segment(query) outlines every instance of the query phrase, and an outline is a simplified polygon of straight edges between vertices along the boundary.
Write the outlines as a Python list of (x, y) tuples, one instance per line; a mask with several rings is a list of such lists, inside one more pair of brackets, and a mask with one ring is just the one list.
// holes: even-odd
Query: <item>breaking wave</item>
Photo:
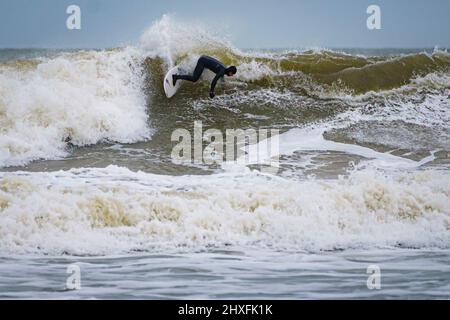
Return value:
[(142, 79), (137, 51), (130, 48), (109, 51), (84, 51), (72, 53), (62, 53), (56, 57), (9, 61), (0, 64), (0, 166), (21, 165), (37, 159), (52, 159), (66, 155), (67, 141), (77, 146), (83, 146), (105, 141), (134, 142), (151, 137), (147, 123), (145, 98), (142, 92)]
[[(68, 142), (76, 146), (92, 145), (103, 141), (129, 143), (149, 139), (153, 130), (149, 125), (152, 116), (149, 107), (168, 105), (160, 82), (168, 68), (180, 63), (188, 70), (193, 69), (199, 55), (208, 54), (216, 57), (225, 63), (237, 65), (239, 71), (236, 77), (219, 86), (217, 99), (212, 102), (204, 97), (208, 82), (195, 84), (185, 83), (180, 92), (170, 103), (180, 115), (187, 106), (197, 109), (214, 107), (247, 114), (258, 108), (272, 115), (277, 112), (280, 120), (292, 125), (302, 121), (317, 121), (359, 104), (378, 106), (387, 101), (395, 105), (406, 105), (433, 95), (446, 98), (450, 91), (450, 55), (445, 51), (436, 50), (432, 53), (418, 53), (405, 55), (371, 56), (354, 55), (324, 49), (320, 50), (277, 52), (265, 52), (245, 51), (235, 48), (230, 41), (209, 32), (199, 25), (181, 23), (166, 15), (149, 27), (141, 37), (139, 46), (100, 51), (54, 52), (47, 56), (1, 60), (0, 69), (0, 167), (26, 164), (36, 159), (55, 159), (67, 155)], [(204, 78), (211, 78), (212, 74), (205, 72)], [(273, 111), (273, 106), (281, 110)]]
[(1, 174), (0, 191), (0, 251), (9, 252), (88, 255), (138, 251), (185, 250), (227, 245), (250, 245), (291, 250), (333, 250), (342, 248), (381, 247), (448, 247), (450, 242), (450, 177), (447, 172), (424, 171), (387, 175), (372, 169), (355, 171), (346, 178), (326, 181), (313, 180), (295, 181), (265, 176), (249, 171), (231, 172), (209, 176), (181, 177), (155, 175), (139, 172), (135, 173), (123, 168), (111, 166), (104, 169), (74, 169), (66, 172)]

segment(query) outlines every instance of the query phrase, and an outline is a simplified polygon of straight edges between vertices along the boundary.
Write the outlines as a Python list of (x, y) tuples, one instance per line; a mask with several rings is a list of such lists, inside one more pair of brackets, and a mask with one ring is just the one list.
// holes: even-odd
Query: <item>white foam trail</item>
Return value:
[[(353, 144), (346, 144), (324, 139), (324, 132), (331, 129), (342, 129), (359, 122), (380, 121), (378, 122), (400, 121), (406, 123), (433, 128), (439, 136), (435, 138), (445, 140), (446, 135), (445, 131), (450, 121), (450, 101), (448, 97), (450, 90), (441, 88), (449, 83), (449, 78), (445, 75), (430, 74), (423, 78), (413, 80), (421, 85), (432, 89), (434, 83), (441, 91), (417, 97), (415, 95), (403, 97), (407, 100), (402, 102), (402, 97), (396, 90), (386, 93), (371, 93), (364, 96), (349, 97), (348, 102), (363, 103), (364, 105), (340, 114), (335, 118), (327, 122), (314, 124), (301, 128), (294, 128), (276, 138), (279, 140), (279, 151), (268, 147), (271, 141), (263, 141), (248, 148), (248, 154), (239, 159), (238, 163), (257, 164), (269, 164), (273, 158), (283, 155), (291, 155), (297, 151), (333, 151), (360, 156), (366, 159), (365, 163), (373, 165), (378, 168), (407, 169), (417, 168), (436, 159), (434, 154), (440, 150), (431, 150), (431, 154), (420, 161), (416, 161), (386, 153), (378, 152), (369, 148)], [(369, 98), (382, 101), (374, 103), (368, 103), (364, 100)], [(410, 87), (406, 86), (399, 91), (412, 90)], [(373, 141), (375, 138), (365, 136), (365, 140)], [(404, 141), (400, 141), (400, 147), (405, 145)], [(393, 135), (391, 143), (397, 138)], [(444, 129), (444, 133), (437, 129)], [(374, 140), (380, 143), (384, 141)]]
[(315, 129), (306, 129), (295, 128), (280, 136), (281, 154), (291, 154), (296, 151), (332, 151), (341, 152), (353, 155), (357, 155), (369, 159), (373, 159), (372, 163), (373, 163), (380, 167), (405, 168), (415, 168), (425, 163), (423, 163), (400, 157), (387, 153), (378, 152), (369, 148), (356, 145), (336, 142), (324, 139), (323, 135), (325, 131), (323, 128)]
[(131, 47), (119, 50), (97, 52), (93, 51), (62, 54), (54, 58), (41, 61), (35, 68), (18, 68), (0, 67), (0, 166), (21, 165), (36, 159), (50, 159), (64, 156), (66, 144), (62, 141), (69, 135), (72, 143), (79, 146), (93, 144), (103, 140), (123, 142), (132, 142), (148, 138), (150, 134), (147, 122), (145, 99), (141, 90), (141, 80), (138, 68), (139, 53)]
[[(274, 144), (271, 140), (276, 138), (270, 138), (248, 147), (246, 155), (241, 157), (237, 162), (248, 164), (271, 164), (273, 158), (283, 155), (291, 155), (298, 151), (334, 151), (363, 157), (371, 164), (379, 168), (410, 169), (417, 168), (435, 159), (434, 152), (420, 161), (416, 161), (386, 153), (378, 152), (369, 148), (351, 144), (340, 143), (325, 139), (323, 135), (326, 129), (324, 128), (309, 128), (296, 128), (291, 130), (276, 137), (278, 141)], [(278, 150), (272, 146), (279, 146)]]
[(84, 254), (110, 254), (138, 250), (154, 250), (183, 247), (187, 250), (197, 250), (206, 246), (228, 244), (265, 246), (295, 250), (316, 250), (341, 248), (394, 246), (398, 245), (420, 247), (448, 247), (450, 242), (450, 177), (448, 172), (428, 171), (387, 175), (371, 169), (356, 171), (345, 178), (327, 181), (310, 180), (304, 181), (292, 181), (258, 174), (249, 170), (208, 176), (161, 176), (139, 172), (135, 173), (123, 168), (111, 166), (104, 169), (79, 169), (66, 172), (31, 173), (0, 173), (0, 248), (1, 252), (27, 253), (32, 252)]

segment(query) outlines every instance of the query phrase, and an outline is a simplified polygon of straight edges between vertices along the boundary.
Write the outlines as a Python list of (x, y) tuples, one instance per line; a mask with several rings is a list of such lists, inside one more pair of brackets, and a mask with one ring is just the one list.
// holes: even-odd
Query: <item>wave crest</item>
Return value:
[(141, 140), (149, 137), (145, 100), (141, 89), (142, 85), (136, 50), (127, 48), (118, 50), (96, 52), (92, 51), (62, 54), (54, 58), (37, 61), (33, 64), (17, 61), (13, 68), (10, 63), (0, 66), (0, 166), (19, 165), (40, 158), (48, 159), (63, 156), (67, 145), (64, 140), (69, 140), (73, 145), (81, 146), (98, 143), (103, 140), (130, 142)]

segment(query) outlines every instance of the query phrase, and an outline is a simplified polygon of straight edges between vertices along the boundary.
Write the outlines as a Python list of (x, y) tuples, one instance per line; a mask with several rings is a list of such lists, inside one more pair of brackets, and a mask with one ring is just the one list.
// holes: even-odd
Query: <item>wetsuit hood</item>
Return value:
[(225, 74), (227, 74), (231, 72), (234, 76), (235, 73), (236, 75), (237, 69), (235, 66), (231, 66), (225, 69)]

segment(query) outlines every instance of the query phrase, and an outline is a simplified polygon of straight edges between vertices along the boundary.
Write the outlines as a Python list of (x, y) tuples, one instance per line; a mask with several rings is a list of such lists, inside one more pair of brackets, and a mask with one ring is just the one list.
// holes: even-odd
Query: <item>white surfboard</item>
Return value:
[(167, 72), (166, 77), (165, 75), (163, 86), (164, 84), (164, 90), (167, 97), (168, 98), (170, 98), (175, 95), (175, 94), (181, 86), (182, 80), (177, 81), (175, 86), (174, 87), (173, 82), (172, 75), (177, 74), (184, 74), (185, 72), (186, 71), (182, 70), (178, 65)]

